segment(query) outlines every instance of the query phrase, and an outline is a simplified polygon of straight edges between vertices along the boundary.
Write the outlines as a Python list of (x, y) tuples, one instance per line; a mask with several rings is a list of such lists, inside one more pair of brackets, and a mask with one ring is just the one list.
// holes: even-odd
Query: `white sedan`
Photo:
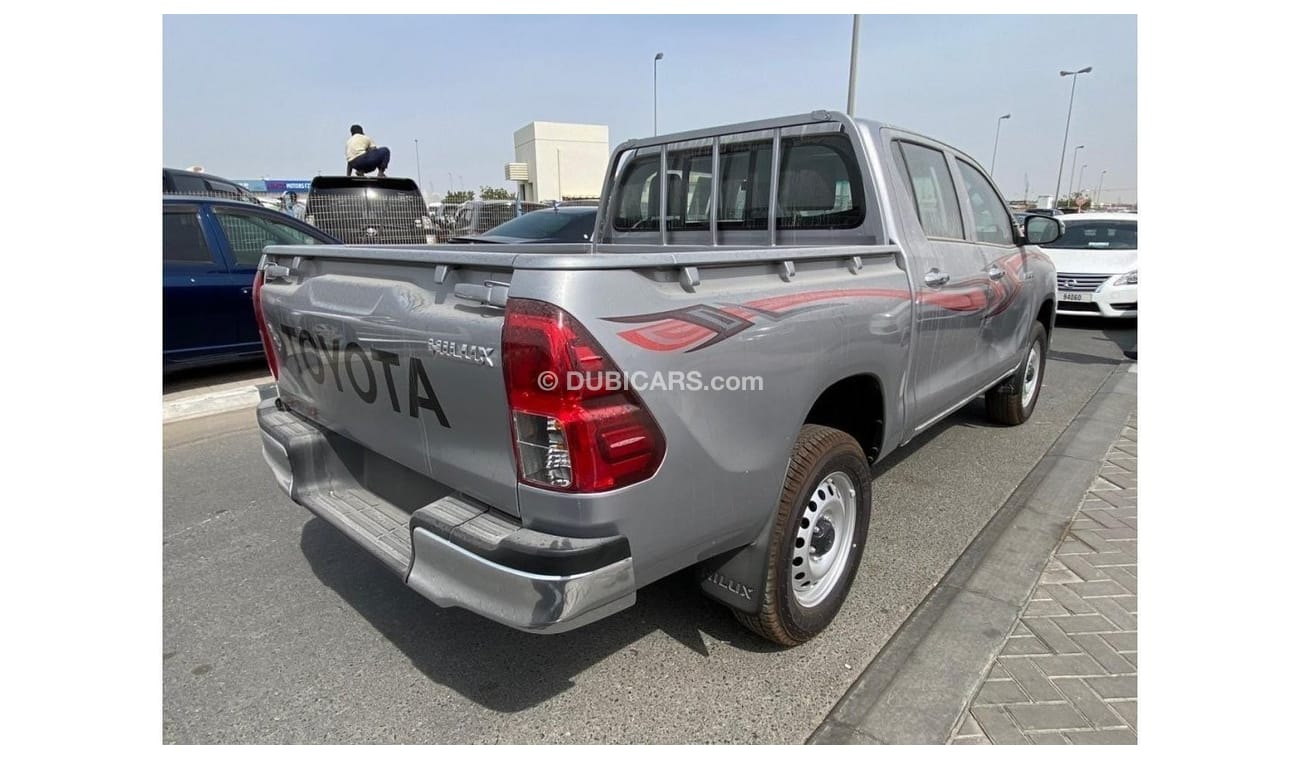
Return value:
[(1057, 313), (1063, 315), (1087, 315), (1126, 318), (1137, 318), (1138, 267), (1137, 262), (1137, 215), (1116, 213), (1084, 213), (1057, 217), (1066, 227), (1061, 238), (1041, 248), (1052, 259), (1057, 271)]

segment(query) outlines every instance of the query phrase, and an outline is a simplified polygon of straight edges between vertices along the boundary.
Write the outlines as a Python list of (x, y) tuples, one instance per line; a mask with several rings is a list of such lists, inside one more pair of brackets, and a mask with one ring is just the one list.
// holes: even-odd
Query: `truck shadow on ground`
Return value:
[(681, 571), (640, 590), (634, 607), (570, 633), (539, 635), (519, 632), (460, 609), (442, 609), (408, 588), (382, 564), (322, 519), (312, 518), (304, 527), (299, 545), (314, 574), (398, 648), (424, 675), (492, 711), (511, 713), (535, 706), (573, 687), (574, 677), (617, 651), (639, 655), (637, 643), (658, 629), (698, 655), (698, 668), (709, 668), (709, 648), (704, 634), (729, 646), (752, 652), (775, 652), (781, 649), (744, 629), (724, 607), (701, 596), (692, 570)]
[(1105, 319), (1092, 317), (1058, 316), (1056, 324), (1058, 328), (1070, 328), (1091, 332), (1090, 341), (1114, 344), (1115, 350), (1103, 350), (1102, 355), (1086, 353), (1049, 350), (1049, 359), (1078, 364), (1091, 364), (1096, 365), (1121, 363), (1136, 350), (1138, 340), (1137, 319)]

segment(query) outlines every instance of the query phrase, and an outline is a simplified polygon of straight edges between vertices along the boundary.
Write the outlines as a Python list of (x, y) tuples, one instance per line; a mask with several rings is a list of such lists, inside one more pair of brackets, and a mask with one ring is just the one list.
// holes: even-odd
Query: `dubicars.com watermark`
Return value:
[(597, 372), (584, 372), (572, 371), (561, 374), (549, 370), (538, 373), (537, 388), (547, 392), (559, 390), (602, 392), (628, 390), (639, 392), (648, 391), (713, 392), (750, 392), (763, 390), (763, 380), (762, 376), (710, 375), (694, 370), (689, 371), (673, 370), (669, 371)]

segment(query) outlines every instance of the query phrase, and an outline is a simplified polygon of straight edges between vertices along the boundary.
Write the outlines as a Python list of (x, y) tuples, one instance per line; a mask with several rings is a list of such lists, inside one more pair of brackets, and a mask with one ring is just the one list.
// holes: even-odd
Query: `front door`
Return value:
[(1028, 274), (1023, 250), (1016, 245), (1010, 215), (1005, 203), (988, 178), (973, 164), (958, 158), (956, 162), (964, 198), (967, 202), (967, 238), (979, 251), (983, 258), (989, 293), (989, 300), (981, 331), (984, 383), (990, 384), (1011, 373), (1021, 361), (1034, 315), (1028, 312), (1035, 306), (1025, 291), (1032, 290), (1023, 278)]

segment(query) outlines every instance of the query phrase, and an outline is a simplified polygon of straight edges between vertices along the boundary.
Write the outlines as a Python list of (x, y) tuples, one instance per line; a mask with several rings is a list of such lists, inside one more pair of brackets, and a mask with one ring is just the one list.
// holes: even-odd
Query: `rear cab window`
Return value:
[[(876, 245), (881, 239), (878, 205), (863, 178), (855, 146), (838, 124), (808, 126), (723, 135), (717, 139), (717, 179), (714, 175), (714, 138), (667, 144), (662, 157), (660, 145), (639, 148), (625, 160), (616, 177), (609, 232), (611, 242), (659, 243), (661, 217), (669, 244), (699, 244), (711, 241), (711, 216), (716, 203), (718, 243), (752, 245), (770, 243), (769, 220), (775, 215), (776, 244), (796, 244), (840, 239)], [(779, 140), (779, 168), (775, 208), (771, 194), (774, 141)]]
[(308, 197), (308, 213), (345, 214), (369, 217), (398, 216), (414, 218), (424, 216), (428, 212), (416, 183), (410, 179), (396, 178), (370, 179), (353, 179), (345, 177), (318, 177), (313, 181)]

